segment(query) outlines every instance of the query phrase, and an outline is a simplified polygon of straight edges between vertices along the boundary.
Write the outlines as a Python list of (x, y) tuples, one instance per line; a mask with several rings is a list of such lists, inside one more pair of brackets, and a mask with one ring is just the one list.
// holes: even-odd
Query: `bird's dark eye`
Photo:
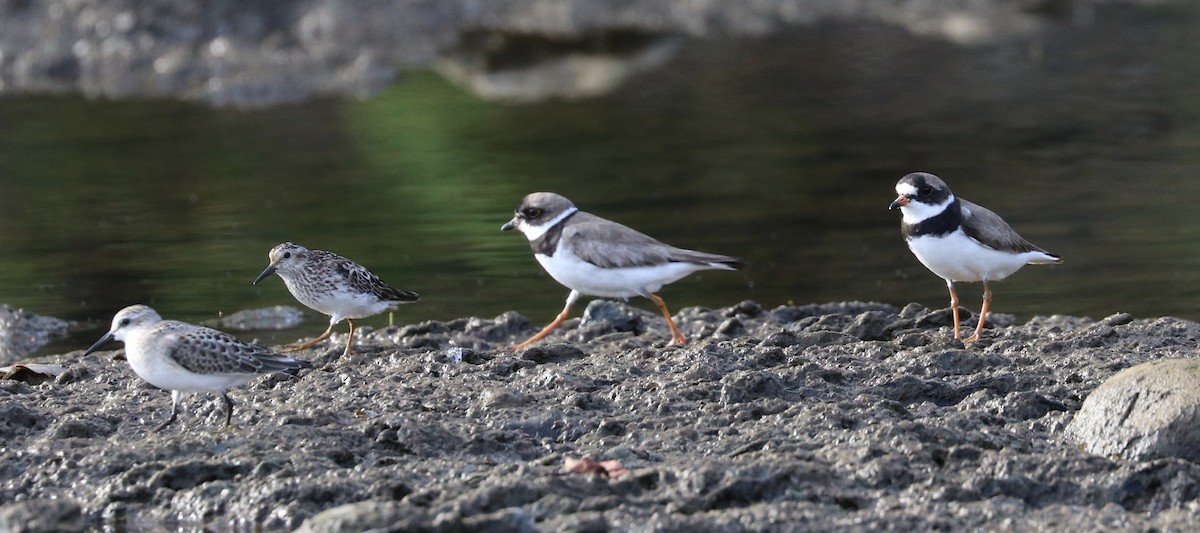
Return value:
[(539, 217), (543, 214), (543, 210), (539, 208), (530, 207), (522, 210), (521, 213), (522, 216), (527, 219), (535, 219)]
[(933, 194), (933, 187), (928, 185), (922, 187), (918, 190), (918, 194), (923, 197), (927, 197)]
[(122, 327), (127, 326), (131, 323), (129, 318), (123, 318), (119, 323), (119, 327)]
[(291, 252), (285, 252), (282, 257), (286, 259), (291, 258), (292, 255)]

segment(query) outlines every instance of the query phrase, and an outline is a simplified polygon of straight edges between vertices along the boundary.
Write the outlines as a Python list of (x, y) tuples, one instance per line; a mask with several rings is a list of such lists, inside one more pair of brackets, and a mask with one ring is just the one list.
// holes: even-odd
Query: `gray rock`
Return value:
[(304, 314), (302, 310), (296, 307), (279, 305), (265, 308), (242, 310), (220, 318), (203, 322), (207, 326), (228, 331), (249, 331), (282, 330), (298, 326), (304, 319)]
[(56, 421), (52, 430), (55, 439), (76, 438), (89, 438), (106, 436), (111, 434), (115, 431), (116, 425), (113, 421), (104, 418), (83, 414), (73, 414)]
[(742, 322), (736, 318), (728, 318), (717, 327), (714, 336), (722, 338), (730, 338), (745, 334), (746, 330)]
[[(7, 440), (17, 435), (30, 433), (48, 424), (47, 416), (42, 412), (33, 410), (12, 399), (6, 399), (0, 407), (0, 436)], [(25, 384), (17, 383), (23, 386)]]
[(1131, 323), (1134, 319), (1132, 315), (1128, 313), (1117, 313), (1105, 318), (1099, 323), (1110, 326), (1122, 326)]
[(855, 316), (871, 311), (879, 311), (887, 313), (897, 313), (898, 309), (892, 305), (874, 302), (835, 302), (820, 304), (811, 304), (799, 306), (782, 306), (771, 311), (769, 316), (773, 322), (790, 323), (811, 317), (823, 318), (828, 317), (834, 317), (847, 323), (851, 322)]
[(900, 317), (903, 319), (912, 319), (914, 320), (924, 315), (929, 313), (929, 309), (924, 306), (914, 302), (906, 305), (899, 313)]
[(339, 533), (345, 531), (362, 531), (378, 528), (395, 528), (392, 530), (416, 530), (423, 521), (428, 519), (423, 511), (395, 502), (385, 502), (367, 501), (342, 505), (328, 509), (309, 518), (297, 529), (295, 533)]
[(480, 364), (488, 359), (475, 350), (461, 347), (452, 347), (444, 351), (440, 357), (436, 359), (452, 363)]
[(811, 333), (801, 333), (795, 336), (795, 346), (806, 347), (810, 347), (851, 343), (860, 340), (855, 337), (842, 333), (831, 331), (819, 331)]
[(614, 331), (623, 332), (636, 332), (644, 330), (646, 321), (650, 316), (650, 312), (618, 302), (601, 299), (594, 299), (588, 304), (582, 316), (580, 327), (601, 328), (605, 333)]
[(1146, 460), (1159, 457), (1176, 457), (1200, 462), (1200, 359), (1166, 359), (1141, 364), (1122, 371), (1111, 377), (1089, 395), (1068, 427), (1068, 434), (1088, 451), (1098, 455), (1123, 457), (1132, 460)]
[(64, 498), (54, 499), (32, 499), (0, 506), (0, 531), (12, 533), (66, 532), (87, 530), (82, 514), (80, 505), (72, 500)]
[(796, 334), (790, 331), (784, 330), (777, 330), (770, 333), (764, 338), (760, 344), (763, 347), (785, 347), (794, 344), (796, 340)]
[(896, 314), (882, 311), (867, 311), (858, 315), (853, 322), (846, 328), (845, 333), (863, 340), (885, 340), (890, 337), (892, 326), (896, 319)]
[(521, 350), (518, 354), (521, 359), (538, 363), (544, 363), (585, 357), (587, 354), (574, 345), (567, 343), (551, 343), (549, 344), (535, 345)]
[(519, 336), (521, 332), (530, 327), (530, 321), (522, 315), (513, 311), (509, 311), (490, 320), (475, 318), (470, 319), (465, 323), (463, 332), (467, 335), (480, 338), (492, 342), (500, 342), (515, 336)]
[(16, 361), (40, 348), (53, 340), (65, 337), (69, 333), (70, 323), (61, 319), (39, 315), (22, 309), (18, 309), (0, 303), (0, 365)]
[(750, 318), (757, 318), (764, 312), (761, 305), (751, 300), (746, 300), (723, 311), (723, 316), (730, 317), (742, 316)]

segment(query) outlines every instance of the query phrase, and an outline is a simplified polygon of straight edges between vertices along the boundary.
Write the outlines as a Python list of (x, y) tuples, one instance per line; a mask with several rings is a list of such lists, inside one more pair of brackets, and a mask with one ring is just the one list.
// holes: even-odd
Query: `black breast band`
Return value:
[(922, 236), (943, 236), (951, 233), (960, 228), (963, 220), (962, 211), (959, 201), (956, 197), (941, 213), (915, 224), (901, 223), (902, 233), (906, 240)]
[(573, 217), (579, 210), (576, 210), (553, 226), (541, 236), (530, 242), (534, 254), (540, 254), (549, 257), (553, 256), (558, 246), (565, 223)]

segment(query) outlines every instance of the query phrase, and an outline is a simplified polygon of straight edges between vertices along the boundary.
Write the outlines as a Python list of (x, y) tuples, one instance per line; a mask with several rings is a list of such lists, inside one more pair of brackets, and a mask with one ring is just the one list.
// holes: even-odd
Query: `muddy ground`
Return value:
[[(562, 530), (967, 529), (1048, 530), (1191, 529), (1200, 503), (1200, 465), (1178, 459), (1132, 462), (1088, 455), (1064, 437), (1064, 428), (1090, 391), (1121, 368), (1163, 357), (1194, 357), (1200, 324), (1173, 318), (1139, 319), (1119, 314), (1100, 320), (1054, 316), (1016, 325), (1003, 314), (984, 340), (967, 348), (949, 338), (948, 311), (859, 302), (764, 309), (751, 301), (718, 310), (686, 309), (676, 316), (692, 344), (669, 347), (662, 317), (618, 303), (593, 302), (584, 320), (575, 319), (541, 345), (514, 354), (497, 349), (537, 329), (518, 313), (376, 330), (364, 336), (358, 355), (341, 357), (342, 335), (302, 355), (317, 366), (296, 376), (272, 375), (233, 391), (235, 428), (222, 430), (222, 404), (214, 397), (191, 397), (176, 424), (157, 434), (150, 430), (169, 413), (170, 395), (137, 379), (116, 350), (83, 358), (80, 351), (51, 358), (69, 369), (45, 384), (0, 381), (0, 525), (48, 529), (189, 527), (336, 530)], [(618, 461), (632, 472), (619, 477), (561, 472), (567, 457)]]

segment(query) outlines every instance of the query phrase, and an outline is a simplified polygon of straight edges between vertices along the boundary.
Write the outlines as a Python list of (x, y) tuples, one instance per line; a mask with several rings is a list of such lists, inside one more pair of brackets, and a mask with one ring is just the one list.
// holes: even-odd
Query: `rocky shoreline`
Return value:
[[(1188, 529), (1200, 499), (1200, 465), (1175, 457), (1134, 460), (1088, 454), (1069, 436), (1068, 425), (1090, 393), (1116, 372), (1143, 362), (1194, 355), (1200, 324), (1175, 318), (1139, 319), (1121, 313), (1101, 320), (1061, 316), (1037, 317), (1020, 325), (1000, 314), (982, 342), (967, 347), (949, 338), (949, 311), (853, 302), (764, 309), (752, 301), (717, 310), (685, 309), (675, 317), (692, 344), (670, 347), (661, 316), (624, 304), (598, 301), (541, 344), (513, 354), (501, 348), (537, 329), (518, 313), (365, 331), (358, 355), (342, 358), (339, 335), (301, 356), (317, 366), (293, 376), (272, 374), (233, 391), (235, 429), (222, 430), (222, 406), (215, 397), (187, 399), (177, 424), (158, 434), (149, 431), (169, 411), (170, 395), (135, 378), (117, 350), (83, 358), (80, 351), (50, 358), (66, 370), (44, 384), (0, 380), (0, 501), (0, 528), (15, 531), (182, 527), (342, 530), (581, 530), (988, 529), (1027, 530)], [(574, 472), (563, 471), (568, 460), (586, 457), (615, 464)]]
[[(436, 68), (482, 97), (526, 101), (553, 98), (582, 98), (608, 92), (632, 74), (662, 65), (686, 38), (769, 35), (780, 30), (826, 22), (853, 22), (901, 27), (915, 33), (966, 45), (1025, 37), (1071, 19), (1084, 19), (1108, 2), (907, 0), (895, 2), (830, 2), (823, 0), (766, 0), (751, 2), (679, 2), (672, 0), (426, 0), (387, 2), (312, 0), (279, 3), (262, 1), (185, 3), (144, 0), (67, 1), (0, 2), (0, 93), (79, 93), (91, 98), (171, 98), (203, 102), (218, 106), (257, 107), (303, 101), (322, 96), (361, 98), (376, 94), (407, 70)], [(1123, 0), (1129, 4), (1160, 4), (1161, 0)]]

